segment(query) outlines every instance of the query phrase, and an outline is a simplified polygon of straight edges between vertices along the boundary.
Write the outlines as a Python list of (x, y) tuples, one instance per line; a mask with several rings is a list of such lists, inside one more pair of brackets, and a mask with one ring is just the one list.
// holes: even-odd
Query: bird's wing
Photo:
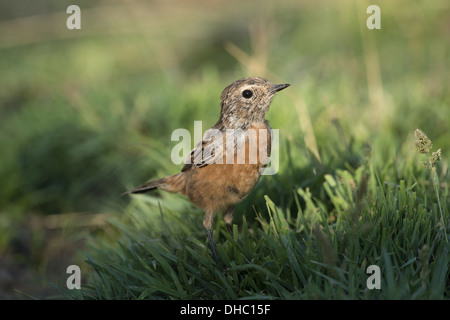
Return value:
[[(212, 128), (205, 132), (204, 136), (201, 142), (197, 143), (185, 161), (182, 171), (183, 172), (195, 167), (201, 168), (214, 163), (223, 164), (225, 160), (226, 150), (230, 151), (230, 156), (234, 157), (234, 155), (238, 149), (245, 141), (245, 132), (233, 130), (229, 134), (215, 128)], [(232, 147), (226, 147), (227, 143), (233, 143)]]
[(214, 128), (213, 128), (205, 132), (202, 141), (196, 144), (191, 151), (190, 155), (186, 158), (184, 166), (181, 171), (183, 172), (194, 167), (198, 167), (200, 168), (216, 162), (223, 157), (223, 140), (222, 135), (220, 131)]

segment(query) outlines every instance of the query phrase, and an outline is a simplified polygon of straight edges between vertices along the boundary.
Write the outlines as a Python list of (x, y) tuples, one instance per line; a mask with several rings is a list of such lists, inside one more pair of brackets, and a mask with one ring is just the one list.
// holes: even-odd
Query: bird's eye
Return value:
[(245, 90), (242, 92), (242, 96), (247, 99), (249, 99), (253, 96), (253, 92), (250, 90)]

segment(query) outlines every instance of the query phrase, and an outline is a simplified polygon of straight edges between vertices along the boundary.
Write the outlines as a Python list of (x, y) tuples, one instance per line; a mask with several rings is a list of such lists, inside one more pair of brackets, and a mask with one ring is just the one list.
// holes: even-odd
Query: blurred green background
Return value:
[[(422, 1), (275, 1), (161, 1), (0, 1), (0, 298), (45, 297), (54, 293), (50, 282), (66, 278), (65, 267), (83, 262), (77, 251), (83, 249), (85, 234), (105, 232), (108, 217), (122, 214), (130, 199), (119, 196), (121, 192), (150, 179), (178, 172), (181, 167), (170, 162), (170, 151), (176, 143), (169, 139), (175, 128), (193, 129), (193, 120), (202, 120), (204, 131), (218, 120), (220, 92), (232, 81), (246, 76), (263, 76), (274, 82), (291, 83), (291, 87), (276, 98), (267, 116), (272, 127), (280, 130), (281, 154), (285, 153), (289, 142), (291, 158), (280, 157), (280, 173), (266, 179), (237, 212), (251, 212), (252, 205), (264, 207), (263, 193), (282, 204), (294, 188), (309, 186), (317, 172), (309, 172), (310, 159), (316, 159), (326, 168), (344, 167), (348, 163), (357, 166), (361, 158), (370, 156), (374, 163), (405, 167), (418, 161), (414, 146), (414, 130), (420, 127), (443, 153), (441, 177), (447, 179), (447, 155), (450, 150), (450, 3), (446, 0)], [(81, 7), (81, 30), (66, 29), (67, 7), (73, 3)], [(366, 7), (375, 3), (381, 7), (381, 30), (368, 30)]]

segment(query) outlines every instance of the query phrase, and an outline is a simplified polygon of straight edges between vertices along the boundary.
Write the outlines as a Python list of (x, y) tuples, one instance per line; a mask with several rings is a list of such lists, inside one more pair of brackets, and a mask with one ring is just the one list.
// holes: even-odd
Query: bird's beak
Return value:
[(279, 85), (274, 85), (272, 88), (272, 92), (275, 93), (284, 89), (290, 86), (290, 84), (277, 84)]

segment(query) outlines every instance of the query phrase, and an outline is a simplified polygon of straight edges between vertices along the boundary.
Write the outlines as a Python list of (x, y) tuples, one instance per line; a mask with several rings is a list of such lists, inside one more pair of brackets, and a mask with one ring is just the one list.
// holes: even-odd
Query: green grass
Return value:
[[(82, 299), (339, 299), (440, 299), (448, 297), (450, 287), (448, 282), (449, 248), (442, 231), (437, 227), (440, 217), (435, 204), (428, 207), (417, 196), (418, 187), (401, 180), (399, 185), (381, 182), (376, 171), (371, 166), (350, 171), (338, 170), (335, 176), (326, 175), (323, 186), (331, 203), (327, 204), (303, 189), (294, 190), (292, 197), (295, 201), (295, 211), (281, 209), (266, 195), (267, 215), (257, 213), (256, 221), (250, 222), (244, 217), (240, 226), (234, 225), (233, 237), (229, 234), (223, 222), (217, 222), (214, 232), (218, 254), (227, 271), (217, 268), (211, 256), (204, 233), (201, 229), (202, 213), (185, 203), (183, 208), (175, 207), (162, 209), (154, 198), (146, 196), (133, 200), (124, 218), (111, 222), (123, 236), (116, 244), (96, 240), (95, 256), (89, 256), (87, 261), (92, 269), (92, 282), (84, 287), (81, 294)], [(367, 277), (366, 270), (369, 265), (378, 265), (381, 270), (381, 290), (369, 290), (366, 285)], [(174, 202), (171, 195), (160, 202)]]
[[(313, 2), (286, 1), (275, 4), (257, 1), (168, 5), (146, 4), (82, 4), (82, 31), (65, 31), (66, 7), (49, 0), (47, 9), (18, 22), (12, 18), (33, 14), (13, 5), (1, 11), (0, 48), (0, 257), (9, 256), (44, 273), (51, 257), (41, 248), (49, 232), (44, 225), (33, 226), (31, 234), (23, 231), (31, 216), (73, 213), (108, 214), (108, 226), (69, 227), (70, 234), (87, 240), (76, 261), (64, 261), (56, 274), (58, 287), (64, 287), (66, 265), (82, 265), (82, 291), (61, 291), (62, 296), (77, 299), (449, 299), (450, 293), (448, 239), (450, 213), (448, 158), (450, 142), (449, 42), (445, 27), (450, 16), (448, 1), (380, 3), (383, 29), (372, 31), (365, 28), (367, 1)], [(193, 133), (194, 120), (203, 120), (203, 131), (218, 121), (220, 91), (232, 81), (245, 76), (263, 76), (274, 82), (292, 85), (276, 97), (267, 116), (272, 128), (280, 130), (279, 171), (275, 176), (264, 176), (249, 197), (237, 207), (232, 237), (218, 214), (212, 231), (221, 262), (228, 270), (219, 270), (212, 259), (202, 224), (203, 213), (182, 196), (160, 192), (130, 197), (119, 197), (120, 193), (147, 180), (178, 172), (182, 168), (168, 160), (175, 143), (169, 139), (173, 130), (184, 127)], [(414, 130), (422, 129), (433, 142), (433, 150), (442, 149), (442, 159), (435, 169), (440, 184), (434, 185), (434, 174), (420, 165), (421, 156), (414, 147)], [(381, 290), (369, 290), (366, 285), (369, 265), (381, 267)], [(58, 244), (65, 248), (67, 238)]]

